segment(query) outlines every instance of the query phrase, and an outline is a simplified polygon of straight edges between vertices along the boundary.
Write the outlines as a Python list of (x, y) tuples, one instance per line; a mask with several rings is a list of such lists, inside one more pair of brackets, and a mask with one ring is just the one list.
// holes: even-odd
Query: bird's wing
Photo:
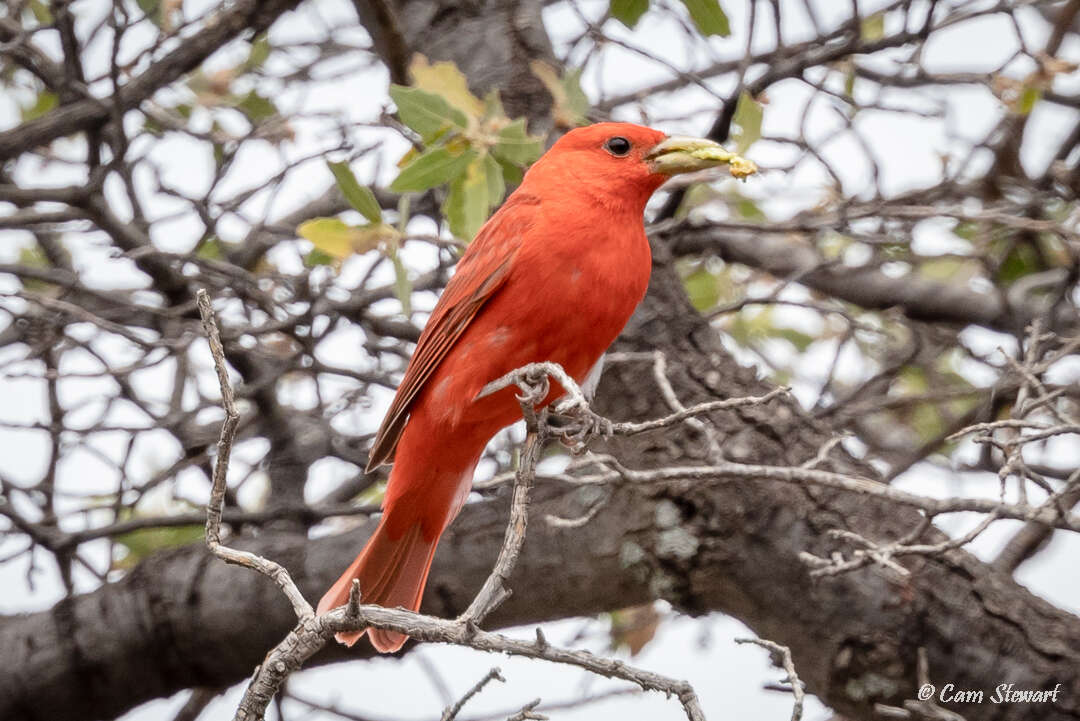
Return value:
[(407, 420), (411, 405), (428, 380), (486, 301), (494, 295), (507, 278), (524, 229), (520, 222), (506, 222), (515, 210), (509, 202), (484, 226), (470, 245), (436, 305), (419, 340), (395, 397), (377, 434), (370, 453), (367, 468), (368, 472), (391, 460)]

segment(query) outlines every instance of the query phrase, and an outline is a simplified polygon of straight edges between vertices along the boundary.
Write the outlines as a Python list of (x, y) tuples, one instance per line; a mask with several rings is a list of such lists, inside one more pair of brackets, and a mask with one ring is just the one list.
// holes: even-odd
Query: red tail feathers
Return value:
[[(360, 554), (320, 600), (317, 611), (320, 614), (347, 603), (352, 580), (359, 579), (362, 603), (379, 605), (390, 608), (401, 606), (413, 611), (418, 610), (438, 539), (425, 540), (419, 523), (413, 524), (400, 538), (390, 539), (385, 517)], [(367, 632), (375, 649), (382, 653), (394, 653), (403, 646), (408, 637), (396, 632), (370, 628), (357, 632), (336, 634), (337, 641), (352, 646)]]

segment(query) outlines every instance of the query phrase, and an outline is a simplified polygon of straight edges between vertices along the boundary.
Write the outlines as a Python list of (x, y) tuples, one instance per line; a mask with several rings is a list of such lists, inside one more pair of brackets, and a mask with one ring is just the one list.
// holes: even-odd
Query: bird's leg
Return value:
[(515, 396), (521, 406), (522, 412), (528, 428), (533, 429), (537, 428), (538, 424), (536, 409), (548, 395), (550, 388), (550, 383), (547, 373), (542, 370), (531, 370), (516, 382), (521, 392)]

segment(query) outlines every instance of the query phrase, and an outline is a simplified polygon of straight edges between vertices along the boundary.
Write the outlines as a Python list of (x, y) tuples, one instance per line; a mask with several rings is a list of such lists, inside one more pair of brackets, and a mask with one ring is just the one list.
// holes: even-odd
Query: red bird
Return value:
[[(346, 603), (352, 580), (359, 579), (363, 602), (417, 611), (439, 538), (458, 513), (470, 491), (474, 469), (487, 443), (499, 430), (521, 418), (513, 387), (477, 400), (484, 385), (529, 362), (556, 361), (577, 381), (582, 384), (644, 296), (650, 275), (651, 258), (642, 215), (650, 196), (670, 175), (720, 165), (708, 153), (720, 147), (708, 140), (671, 137), (647, 127), (618, 123), (602, 123), (569, 131), (529, 169), (522, 183), (476, 235), (431, 314), (373, 446), (367, 470), (395, 459), (384, 500), (382, 520), (361, 553), (318, 603), (318, 614)], [(378, 652), (397, 652), (408, 638), (403, 634), (371, 628), (336, 636), (350, 646), (366, 632)], [(555, 382), (545, 404), (563, 393)]]

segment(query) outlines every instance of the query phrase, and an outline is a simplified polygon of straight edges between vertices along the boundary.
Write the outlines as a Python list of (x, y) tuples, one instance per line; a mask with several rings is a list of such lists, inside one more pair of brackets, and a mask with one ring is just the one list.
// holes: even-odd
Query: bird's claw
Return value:
[(535, 407), (542, 403), (544, 399), (548, 396), (550, 388), (550, 382), (546, 372), (540, 371), (539, 372), (529, 373), (518, 383), (521, 393), (515, 396), (520, 403)]
[(556, 404), (553, 416), (548, 419), (549, 426), (560, 441), (573, 455), (581, 455), (595, 438), (610, 439), (613, 434), (614, 427), (611, 421), (597, 414), (576, 399), (568, 398)]

